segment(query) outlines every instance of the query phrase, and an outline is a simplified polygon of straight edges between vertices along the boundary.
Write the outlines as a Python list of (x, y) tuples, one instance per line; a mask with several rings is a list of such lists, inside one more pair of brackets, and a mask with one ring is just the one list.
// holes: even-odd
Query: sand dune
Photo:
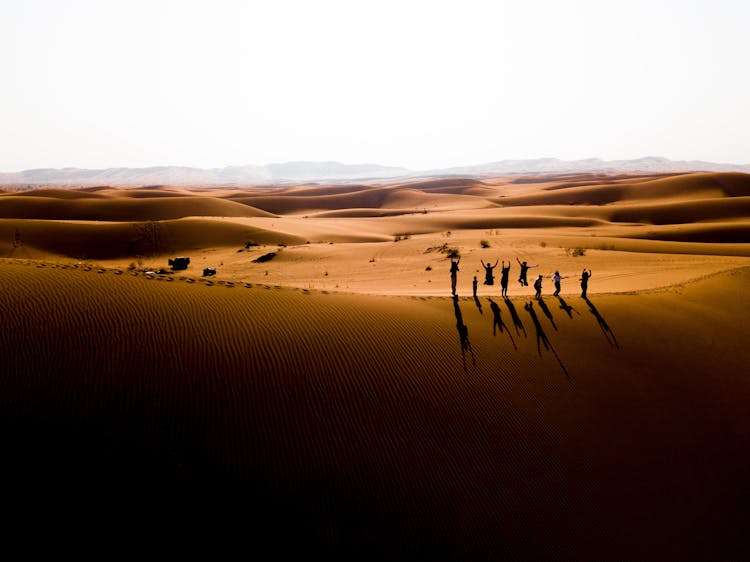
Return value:
[(387, 187), (373, 187), (368, 189), (359, 191), (321, 195), (305, 195), (285, 194), (267, 196), (233, 197), (233, 201), (241, 202), (274, 214), (298, 214), (356, 208), (383, 208), (387, 209), (400, 208), (422, 208), (437, 209), (472, 208), (492, 205), (492, 203), (472, 196), (447, 194), (426, 194), (416, 189)]
[[(112, 529), (123, 515), (160, 533), (171, 523), (192, 541), (210, 535), (214, 545), (238, 544), (253, 557), (270, 548), (273, 558), (418, 559), (734, 559), (747, 552), (746, 467), (750, 465), (747, 375), (750, 302), (744, 289), (750, 281), (750, 176), (739, 174), (645, 176), (563, 174), (556, 177), (440, 178), (390, 184), (203, 188), (148, 186), (136, 189), (38, 190), (0, 194), (0, 307), (5, 329), (0, 347), (0, 435), (5, 511), (34, 518), (50, 506), (61, 506), (60, 521), (70, 519), (71, 506)], [(511, 261), (509, 300), (501, 299), (499, 284), (485, 285), (482, 262)], [(517, 259), (528, 261), (543, 278), (543, 299), (535, 301), (533, 288), (519, 285)], [(449, 299), (448, 254), (461, 254), (457, 300)], [(169, 257), (190, 256), (188, 269), (166, 274)], [(593, 270), (587, 301), (580, 297), (579, 276), (584, 268)], [(560, 298), (551, 297), (553, 271), (564, 275)], [(204, 267), (216, 267), (216, 276), (202, 277)]]
[(261, 210), (235, 202), (205, 197), (167, 197), (141, 198), (121, 197), (110, 199), (101, 196), (97, 198), (85, 197), (67, 201), (57, 197), (37, 196), (6, 196), (0, 197), (0, 217), (6, 218), (68, 220), (129, 221), (166, 220), (195, 216), (230, 216), (243, 217), (272, 215)]
[[(0, 251), (4, 256), (43, 257), (55, 255), (84, 259), (134, 258), (138, 256), (169, 255), (206, 247), (222, 247), (241, 248), (249, 241), (260, 244), (299, 244), (305, 242), (301, 238), (240, 224), (206, 219), (191, 218), (150, 223), (112, 222), (90, 222), (0, 219)], [(15, 248), (12, 242), (15, 236), (19, 236), (22, 244)]]
[(600, 205), (627, 200), (652, 199), (701, 199), (717, 197), (736, 197), (750, 195), (750, 175), (738, 173), (697, 173), (643, 181), (628, 181), (598, 185), (575, 186), (559, 189), (559, 185), (550, 191), (548, 187), (545, 191), (506, 197), (501, 197), (495, 200), (505, 206), (547, 205)]
[[(5, 476), (44, 489), (73, 488), (80, 503), (95, 496), (115, 511), (127, 497), (133, 504), (159, 490), (158, 514), (208, 523), (231, 519), (222, 507), (242, 505), (230, 514), (240, 535), (255, 548), (297, 548), (310, 554), (460, 558), (604, 558), (615, 552), (624, 558), (722, 558), (747, 548), (744, 467), (749, 463), (746, 362), (748, 298), (738, 299), (750, 281), (748, 268), (696, 282), (675, 292), (591, 298), (544, 299), (525, 309), (529, 299), (490, 300), (385, 298), (187, 282), (93, 270), (2, 263), (0, 306), (7, 327), (0, 353), (5, 373), (0, 394)], [(176, 481), (220, 490), (224, 480), (232, 494), (177, 501), (164, 490), (183, 493)]]

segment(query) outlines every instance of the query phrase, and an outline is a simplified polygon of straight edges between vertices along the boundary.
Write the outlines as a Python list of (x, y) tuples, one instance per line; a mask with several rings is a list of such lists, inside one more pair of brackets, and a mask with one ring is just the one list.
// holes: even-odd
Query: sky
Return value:
[(47, 167), (140, 167), (164, 165), (215, 167), (303, 160), (375, 163), (424, 169), (537, 157), (625, 159), (649, 156), (750, 164), (750, 2), (745, 0), (415, 1), (165, 0), (0, 0), (0, 172)]

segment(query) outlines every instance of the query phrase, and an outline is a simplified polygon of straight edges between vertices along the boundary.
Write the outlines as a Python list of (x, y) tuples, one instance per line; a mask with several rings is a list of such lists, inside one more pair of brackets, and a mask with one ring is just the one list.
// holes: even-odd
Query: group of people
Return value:
[[(507, 297), (511, 261), (509, 260), (507, 266), (504, 260), (502, 262), (500, 283), (502, 296)], [(538, 267), (538, 265), (530, 265), (525, 261), (521, 261), (516, 257), (520, 270), (518, 281), (522, 288), (529, 285), (527, 276), (529, 270)], [(459, 270), (460, 257), (451, 258), (450, 272), (452, 295), (456, 295), (457, 274)], [(498, 265), (498, 259), (494, 265), (480, 261), (485, 271), (484, 285), (494, 285), (494, 270)], [(592, 274), (591, 270), (584, 268), (581, 274), (580, 281), (582, 292), (582, 298), (587, 298), (588, 281)], [(567, 278), (556, 271), (551, 277), (555, 288), (554, 296), (558, 296), (561, 289), (561, 280)], [(543, 277), (540, 273), (533, 283), (537, 299), (541, 297)], [(473, 281), (473, 294), (476, 298), (478, 281), (475, 275)]]

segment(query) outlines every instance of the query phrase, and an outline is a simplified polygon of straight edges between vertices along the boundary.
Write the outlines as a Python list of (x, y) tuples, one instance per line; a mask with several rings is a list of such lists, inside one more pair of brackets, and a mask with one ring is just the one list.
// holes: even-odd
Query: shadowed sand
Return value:
[[(0, 309), (4, 319), (0, 404), (5, 475), (36, 490), (74, 487), (76, 495), (121, 499), (128, 494), (190, 492), (191, 503), (158, 504), (167, 513), (177, 504), (196, 521), (209, 521), (223, 514), (198, 510), (196, 490), (211, 483), (228, 495), (211, 495), (212, 505), (243, 505), (231, 518), (238, 527), (252, 519), (255, 547), (292, 535), (300, 548), (314, 552), (466, 558), (532, 557), (597, 558), (608, 556), (663, 558), (721, 557), (747, 548), (746, 469), (750, 464), (747, 361), (750, 268), (735, 270), (668, 291), (639, 295), (590, 296), (590, 305), (575, 296), (565, 300), (581, 314), (557, 317), (558, 331), (542, 325), (571, 379), (549, 353), (539, 352), (529, 316), (520, 316), (528, 331), (511, 340), (495, 336), (494, 314), (481, 314), (471, 299), (384, 297), (186, 282), (181, 279), (27, 263), (2, 263)], [(470, 337), (472, 361), (457, 334), (457, 309)], [(512, 325), (505, 306), (495, 312)], [(614, 346), (601, 320), (619, 344)]]

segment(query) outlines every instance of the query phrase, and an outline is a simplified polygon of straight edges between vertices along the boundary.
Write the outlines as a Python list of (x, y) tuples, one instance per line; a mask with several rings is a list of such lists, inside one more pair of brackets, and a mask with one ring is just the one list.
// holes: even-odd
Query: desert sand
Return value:
[[(0, 305), (5, 327), (0, 351), (0, 433), (4, 446), (3, 472), (20, 496), (91, 498), (107, 514), (136, 503), (144, 517), (167, 513), (199, 526), (221, 521), (225, 540), (249, 541), (252, 547), (349, 557), (472, 559), (537, 558), (728, 558), (747, 551), (750, 381), (748, 370), (750, 331), (750, 176), (730, 173), (663, 176), (547, 176), (477, 180), (446, 178), (399, 184), (184, 189), (179, 187), (56, 189), (0, 193)], [(508, 300), (501, 298), (499, 285), (485, 286), (481, 261), (512, 260)], [(542, 300), (517, 282), (517, 257), (540, 266), (529, 273), (545, 275)], [(457, 299), (450, 298), (447, 251), (461, 253)], [(168, 272), (167, 259), (182, 254), (192, 259), (187, 271)], [(581, 299), (578, 278), (583, 267), (592, 269), (588, 300)], [(564, 274), (560, 298), (551, 296), (553, 271)], [(471, 297), (472, 276), (480, 280), (477, 298)], [(208, 266), (218, 269), (215, 277), (200, 276)]]

